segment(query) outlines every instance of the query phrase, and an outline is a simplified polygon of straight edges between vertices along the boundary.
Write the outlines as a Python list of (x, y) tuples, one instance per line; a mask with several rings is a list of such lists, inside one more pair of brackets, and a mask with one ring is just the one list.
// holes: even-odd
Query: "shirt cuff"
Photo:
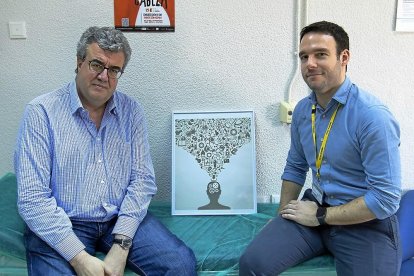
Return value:
[(282, 174), (281, 179), (287, 181), (293, 182), (301, 186), (303, 186), (305, 182), (306, 179), (301, 178), (296, 176), (296, 175), (285, 172), (285, 173)]
[(367, 207), (376, 217), (377, 218), (381, 220), (386, 218), (392, 215), (397, 211), (399, 204), (397, 199), (395, 205), (391, 206), (387, 206), (388, 208), (380, 204), (373, 194), (368, 192), (369, 193), (366, 193), (364, 197), (365, 203)]
[(68, 261), (72, 260), (75, 256), (83, 250), (85, 249), (85, 245), (80, 241), (76, 234), (72, 232), (64, 239), (59, 243), (55, 245), (55, 250), (61, 255)]
[(137, 219), (122, 215), (118, 217), (118, 218), (114, 228), (112, 232), (112, 234), (121, 234), (131, 238), (135, 238), (134, 237), (139, 225), (139, 223)]

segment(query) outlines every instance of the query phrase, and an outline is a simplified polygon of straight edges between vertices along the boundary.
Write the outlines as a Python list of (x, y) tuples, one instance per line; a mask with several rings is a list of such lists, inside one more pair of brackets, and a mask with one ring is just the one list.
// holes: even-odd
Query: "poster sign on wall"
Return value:
[(175, 4), (174, 0), (114, 0), (114, 8), (115, 28), (124, 31), (134, 31), (139, 32), (143, 31), (162, 32), (175, 32)]
[(414, 32), (414, 1), (412, 0), (398, 0), (397, 8), (396, 25), (395, 24), (396, 31), (401, 32)]
[(253, 111), (238, 111), (236, 112), (216, 112), (186, 113), (174, 112), (172, 122), (172, 215), (210, 215), (243, 214), (256, 213), (256, 200), (255, 139), (254, 116)]

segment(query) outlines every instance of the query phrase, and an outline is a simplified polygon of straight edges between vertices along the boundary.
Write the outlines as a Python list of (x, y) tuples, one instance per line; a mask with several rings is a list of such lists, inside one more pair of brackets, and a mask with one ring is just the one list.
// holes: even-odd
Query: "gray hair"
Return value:
[(128, 41), (121, 31), (116, 29), (112, 27), (98, 27), (94, 26), (88, 28), (82, 35), (77, 45), (77, 58), (83, 60), (86, 58), (87, 50), (88, 46), (93, 43), (97, 43), (101, 49), (113, 52), (117, 52), (122, 51), (125, 57), (125, 62), (122, 69), (123, 70), (125, 69), (130, 59), (132, 51), (128, 42)]

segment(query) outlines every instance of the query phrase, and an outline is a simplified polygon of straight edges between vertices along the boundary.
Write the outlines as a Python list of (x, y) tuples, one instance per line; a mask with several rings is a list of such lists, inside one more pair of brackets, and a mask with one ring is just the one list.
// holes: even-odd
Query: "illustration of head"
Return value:
[(208, 183), (207, 187), (207, 191), (206, 191), (208, 196), (210, 200), (215, 200), (217, 201), (220, 196), (221, 192), (220, 184), (217, 181), (213, 180), (212, 181)]
[(228, 209), (232, 209), (228, 206), (223, 205), (218, 202), (218, 201), (221, 194), (221, 190), (220, 185), (216, 180), (212, 180), (212, 181), (208, 183), (206, 192), (208, 196), (210, 202), (206, 205), (199, 207), (198, 206), (198, 210), (215, 210)]

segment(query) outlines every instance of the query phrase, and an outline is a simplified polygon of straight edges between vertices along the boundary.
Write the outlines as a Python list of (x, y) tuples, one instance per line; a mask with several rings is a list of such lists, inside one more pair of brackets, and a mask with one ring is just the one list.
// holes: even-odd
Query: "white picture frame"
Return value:
[(257, 212), (256, 186), (255, 122), (253, 111), (232, 111), (228, 112), (173, 112), (172, 117), (172, 215), (214, 215), (249, 214)]

